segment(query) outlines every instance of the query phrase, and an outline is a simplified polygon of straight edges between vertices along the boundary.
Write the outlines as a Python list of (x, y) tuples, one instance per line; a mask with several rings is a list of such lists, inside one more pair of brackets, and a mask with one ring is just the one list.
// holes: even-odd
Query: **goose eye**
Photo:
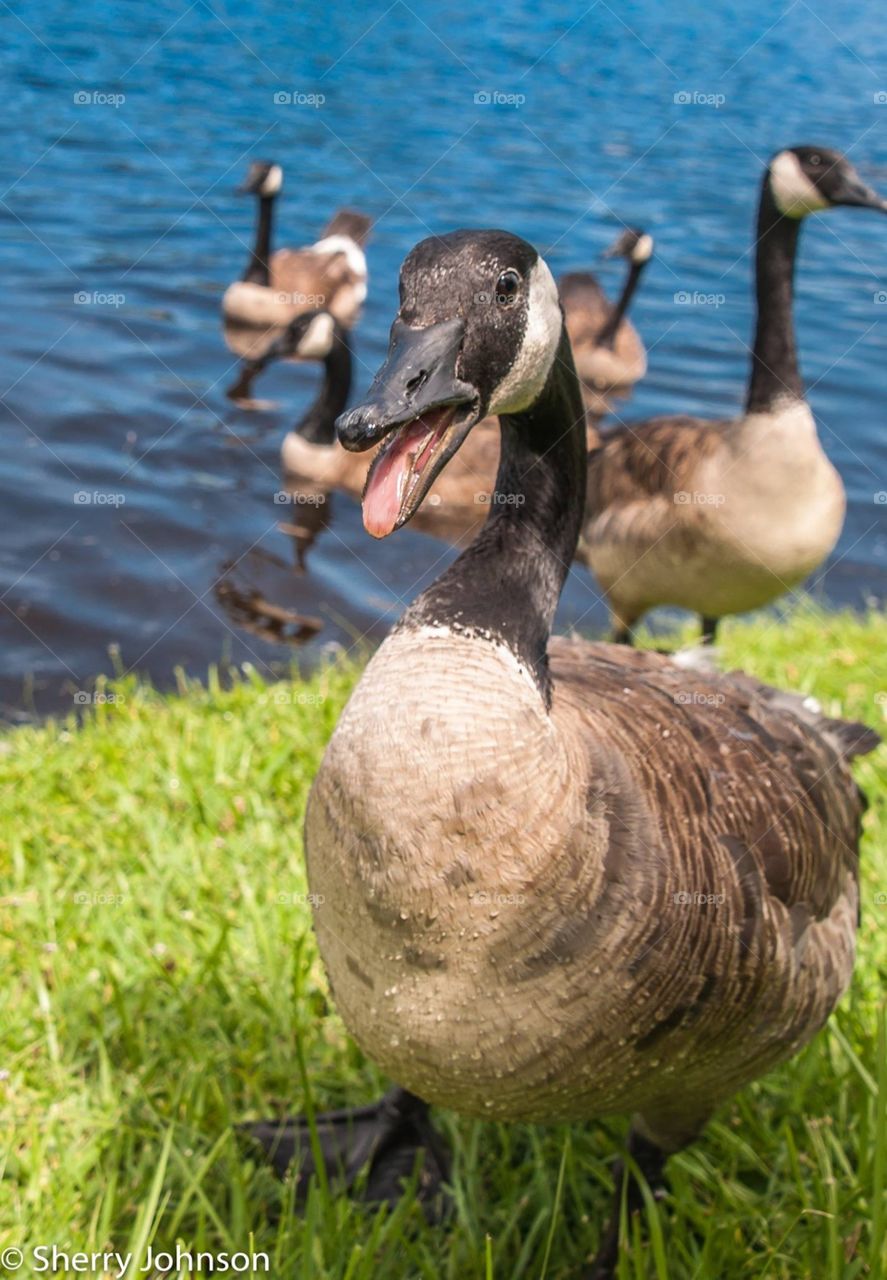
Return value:
[(517, 296), (520, 284), (520, 275), (514, 270), (507, 270), (499, 276), (496, 287), (496, 303), (501, 306), (507, 306), (513, 303)]

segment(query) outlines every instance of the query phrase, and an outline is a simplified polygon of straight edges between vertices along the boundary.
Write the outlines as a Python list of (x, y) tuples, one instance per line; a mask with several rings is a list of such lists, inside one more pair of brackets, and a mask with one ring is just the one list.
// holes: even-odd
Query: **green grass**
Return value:
[[(15, 729), (0, 739), (0, 1246), (55, 1244), (69, 1251), (188, 1247), (193, 1251), (266, 1251), (272, 1276), (361, 1280), (552, 1280), (575, 1275), (594, 1248), (610, 1194), (610, 1170), (625, 1128), (617, 1119), (570, 1129), (489, 1126), (441, 1113), (439, 1121), (454, 1147), (455, 1218), (447, 1228), (428, 1228), (409, 1195), (393, 1214), (373, 1213), (315, 1189), (303, 1218), (292, 1213), (291, 1196), (233, 1137), (236, 1121), (305, 1108), (300, 1058), (318, 1107), (368, 1099), (386, 1084), (353, 1046), (329, 1003), (310, 928), (299, 837), (306, 795), (322, 751), (357, 671), (334, 666), (304, 682), (268, 687), (248, 672), (234, 688), (189, 686), (167, 697), (130, 681), (113, 687), (119, 701), (97, 706), (84, 720)], [(862, 925), (855, 985), (826, 1030), (797, 1059), (746, 1090), (718, 1115), (700, 1142), (671, 1161), (671, 1195), (622, 1267), (622, 1278), (887, 1279), (887, 1056), (883, 1008), (887, 959), (887, 748), (856, 768), (872, 803), (865, 822)], [(723, 659), (779, 684), (814, 691), (828, 708), (886, 727), (887, 620), (801, 611), (781, 625), (765, 619), (725, 627)]]

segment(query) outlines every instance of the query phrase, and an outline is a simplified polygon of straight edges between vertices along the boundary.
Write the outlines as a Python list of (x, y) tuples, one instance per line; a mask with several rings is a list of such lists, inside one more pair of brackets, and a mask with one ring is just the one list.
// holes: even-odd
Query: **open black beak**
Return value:
[(481, 398), (477, 388), (459, 379), (456, 370), (464, 334), (464, 322), (457, 318), (416, 329), (397, 319), (392, 327), (388, 355), (362, 403), (336, 419), (339, 442), (349, 451), (364, 451), (390, 436), (370, 467), (363, 498), (364, 523), (369, 532), (381, 538), (402, 525), (415, 513), (435, 479), (482, 415)]
[(887, 201), (877, 192), (859, 179), (847, 179), (836, 195), (832, 197), (832, 202), (842, 206), (861, 207), (887, 213)]

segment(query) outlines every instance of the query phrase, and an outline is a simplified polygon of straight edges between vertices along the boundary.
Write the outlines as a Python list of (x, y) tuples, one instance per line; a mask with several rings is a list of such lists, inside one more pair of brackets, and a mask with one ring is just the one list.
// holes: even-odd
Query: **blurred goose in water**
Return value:
[(229, 286), (223, 298), (222, 307), (230, 347), (241, 355), (242, 341), (237, 340), (237, 326), (270, 331), (269, 335), (301, 313), (325, 308), (345, 327), (353, 326), (367, 293), (367, 267), (364, 249), (372, 221), (362, 213), (342, 208), (334, 215), (317, 243), (301, 249), (271, 250), (273, 207), (284, 179), (280, 165), (264, 162), (253, 162), (241, 190), (257, 197), (258, 213), (254, 246), (242, 278)]
[[(420, 1149), (425, 1155), (419, 1194), (432, 1200), (448, 1174), (448, 1152), (427, 1117), (430, 1103), (489, 1120), (578, 1123), (615, 1112), (634, 1115), (628, 1150), (653, 1190), (660, 1185), (667, 1156), (696, 1138), (716, 1107), (747, 1082), (790, 1057), (820, 1029), (851, 979), (857, 912), (857, 863), (862, 801), (845, 762), (878, 741), (865, 727), (825, 718), (808, 703), (745, 677), (694, 670), (658, 654), (550, 637), (553, 617), (580, 531), (587, 483), (586, 437), (580, 392), (554, 279), (536, 250), (502, 231), (464, 231), (423, 241), (401, 268), (401, 307), (392, 328), (388, 357), (362, 404), (339, 419), (339, 437), (350, 451), (378, 449), (362, 497), (364, 524), (382, 538), (410, 521), (488, 413), (501, 420), (501, 459), (487, 522), (478, 537), (412, 605), (372, 658), (339, 720), (312, 788), (305, 819), (305, 850), (317, 940), (339, 1013), (362, 1050), (398, 1083), (380, 1103), (317, 1117), (250, 1126), (281, 1172), (296, 1153), (307, 1176), (314, 1154), (369, 1199), (395, 1201)], [(611, 1220), (589, 1277), (611, 1280), (617, 1267), (620, 1209), (642, 1204), (639, 1185), (620, 1169)], [(495, 306), (477, 299), (493, 289)]]
[(624, 394), (645, 375), (647, 366), (645, 348), (635, 328), (626, 317), (628, 308), (654, 250), (653, 236), (641, 230), (627, 228), (606, 252), (607, 257), (623, 257), (629, 264), (622, 290), (616, 302), (610, 303), (595, 275), (589, 272), (569, 272), (559, 279), (559, 293), (565, 313), (577, 372), (586, 389), (596, 397)]
[(299, 312), (324, 307), (346, 326), (353, 325), (367, 292), (367, 267), (363, 247), (370, 232), (371, 220), (359, 212), (343, 209), (336, 212), (317, 243), (300, 249), (278, 249), (271, 253), (273, 206), (282, 186), (283, 174), (280, 165), (254, 161), (240, 191), (257, 196), (258, 208), (255, 243), (242, 278), (229, 286), (223, 298), (223, 314), (228, 321), (262, 327), (285, 325)]
[(734, 421), (711, 421), (683, 415), (633, 422), (607, 436), (590, 458), (588, 512), (579, 551), (608, 596), (618, 641), (630, 641), (632, 628), (644, 612), (659, 605), (677, 605), (701, 615), (704, 639), (713, 640), (720, 617), (764, 606), (800, 583), (826, 559), (841, 533), (846, 501), (842, 481), (823, 450), (804, 394), (796, 353), (793, 320), (793, 273), (801, 220), (809, 214), (843, 205), (887, 211), (887, 201), (864, 184), (851, 163), (837, 151), (800, 145), (777, 153), (768, 165), (761, 187), (756, 236), (756, 328), (745, 412)]

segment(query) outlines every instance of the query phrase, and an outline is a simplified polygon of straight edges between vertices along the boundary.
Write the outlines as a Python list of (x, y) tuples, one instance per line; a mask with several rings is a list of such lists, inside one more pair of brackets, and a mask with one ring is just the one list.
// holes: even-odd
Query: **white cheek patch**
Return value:
[(330, 314), (324, 312), (316, 316), (310, 323), (297, 348), (297, 354), (302, 357), (310, 359), (322, 359), (328, 355), (332, 347), (334, 331), (334, 321)]
[(350, 269), (359, 280), (366, 281), (367, 277), (367, 266), (365, 254), (358, 244), (350, 236), (342, 235), (332, 235), (322, 239), (310, 247), (314, 253), (327, 254), (344, 253)]
[(794, 218), (801, 218), (809, 214), (829, 207), (829, 203), (819, 192), (814, 184), (804, 173), (797, 157), (791, 151), (783, 151), (776, 156), (770, 166), (770, 187), (777, 206), (783, 215)]
[(636, 264), (646, 263), (652, 256), (654, 245), (653, 237), (648, 234), (641, 235), (631, 253), (631, 260)]
[(520, 412), (531, 406), (538, 398), (547, 380), (561, 337), (563, 322), (557, 287), (549, 268), (543, 259), (539, 258), (532, 269), (529, 280), (526, 327), (520, 350), (510, 368), (491, 396), (488, 413), (495, 415)]
[(283, 178), (283, 172), (281, 166), (277, 165), (272, 165), (261, 185), (261, 194), (265, 196), (269, 196), (277, 194), (281, 189)]

